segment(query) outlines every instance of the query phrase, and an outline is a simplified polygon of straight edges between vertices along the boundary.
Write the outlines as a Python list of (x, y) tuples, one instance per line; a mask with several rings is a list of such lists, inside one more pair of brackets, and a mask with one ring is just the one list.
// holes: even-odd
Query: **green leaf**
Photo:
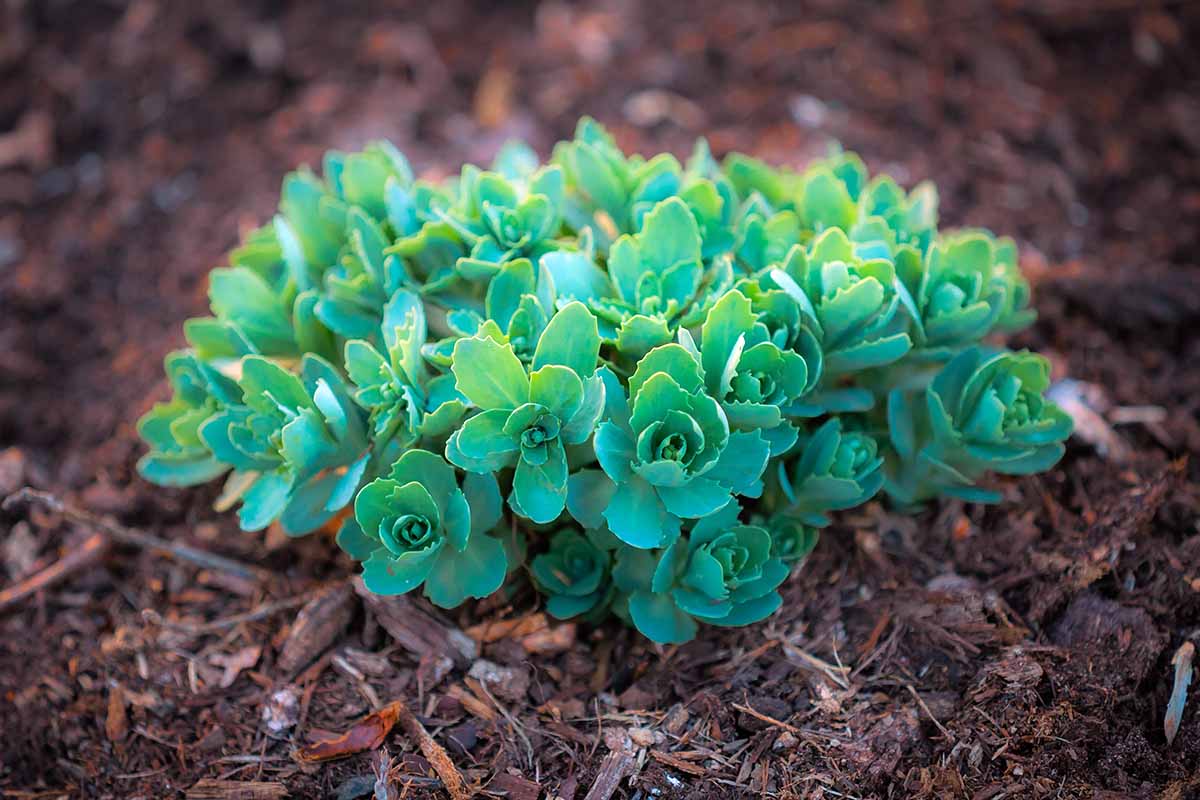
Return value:
[(382, 546), (379, 540), (366, 535), (353, 516), (346, 518), (341, 525), (335, 541), (341, 549), (357, 561), (364, 561)]
[(570, 515), (586, 529), (601, 529), (605, 524), (603, 513), (608, 506), (617, 490), (617, 485), (602, 470), (586, 469), (572, 474), (568, 478), (566, 506)]
[(595, 371), (601, 342), (595, 317), (582, 302), (572, 301), (556, 312), (540, 337), (533, 359), (533, 369), (537, 370), (546, 365), (558, 365), (572, 369), (582, 379), (588, 379)]
[(719, 510), (729, 503), (732, 498), (729, 487), (706, 477), (697, 477), (681, 486), (658, 486), (658, 493), (666, 508), (671, 513), (685, 519), (704, 517)]
[(554, 364), (546, 364), (530, 374), (529, 401), (543, 406), (552, 414), (563, 422), (570, 420), (579, 409), (583, 401), (583, 385), (577, 373), (567, 367)]
[[(512, 413), (505, 409), (493, 409), (478, 413), (466, 420), (456, 434), (457, 451), (473, 461), (491, 461), (497, 457), (515, 453), (519, 448), (519, 441), (504, 432), (505, 424)], [(458, 465), (467, 468), (465, 464)]]
[(447, 547), (440, 550), (425, 580), (425, 595), (436, 605), (443, 608), (455, 608), (469, 598), (484, 598), (499, 589), (507, 572), (507, 557), (503, 546), (497, 539), (487, 535), (472, 535), (464, 552)]
[(281, 470), (262, 474), (250, 487), (241, 498), (243, 503), (239, 513), (239, 523), (244, 531), (256, 531), (265, 528), (281, 514), (286, 506), (293, 486), (293, 478), (290, 473)]
[(648, 549), (663, 546), (667, 540), (677, 535), (680, 529), (680, 520), (668, 512), (651, 484), (636, 476), (631, 476), (628, 481), (621, 482), (603, 514), (610, 530), (625, 543), (635, 548)]
[(653, 349), (640, 359), (634, 373), (629, 379), (629, 388), (630, 396), (636, 399), (647, 381), (660, 373), (670, 377), (675, 385), (686, 393), (692, 393), (700, 390), (704, 383), (701, 365), (687, 348), (678, 344), (664, 344)]
[(709, 392), (720, 399), (729, 391), (729, 377), (726, 373), (727, 365), (755, 324), (757, 316), (752, 310), (750, 299), (738, 291), (731, 291), (725, 295), (711, 308), (703, 325), (701, 335), (702, 363)]
[(630, 615), (637, 629), (648, 638), (660, 644), (681, 644), (693, 639), (699, 627), (689, 615), (678, 609), (669, 595), (641, 591), (635, 593), (630, 597), (629, 604)]
[(567, 494), (567, 467), (565, 454), (560, 443), (554, 442), (547, 449), (547, 457), (544, 463), (536, 466), (524, 458), (518, 460), (513, 481), (513, 492), (510, 503), (517, 512), (539, 524), (553, 522), (564, 510)]
[(461, 338), (454, 346), (452, 368), (458, 390), (471, 402), (482, 409), (512, 409), (529, 400), (529, 381), (525, 369), (509, 345), (499, 343), (489, 338)]
[(456, 553), (452, 548), (441, 547), (436, 555), (428, 550), (408, 553), (397, 557), (382, 548), (372, 553), (363, 563), (363, 582), (372, 593), (386, 596), (404, 594), (420, 585), (428, 578), (441, 553)]
[(137, 462), (137, 468), (140, 475), (148, 481), (162, 486), (177, 487), (193, 486), (207, 482), (228, 471), (231, 467), (211, 456), (175, 456), (163, 454), (146, 454)]
[(503, 501), (494, 475), (469, 472), (464, 476), (462, 489), (471, 512), (471, 535), (477, 535), (493, 529), (501, 521)]
[(698, 261), (700, 257), (701, 239), (696, 221), (686, 204), (676, 196), (660, 202), (644, 219), (641, 230), (637, 237), (642, 260), (659, 270), (664, 270), (680, 262), (689, 261)]

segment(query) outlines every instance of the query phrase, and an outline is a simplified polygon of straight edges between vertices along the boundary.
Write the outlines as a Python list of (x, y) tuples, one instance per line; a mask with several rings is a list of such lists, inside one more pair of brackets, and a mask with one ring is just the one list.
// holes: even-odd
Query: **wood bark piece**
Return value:
[(201, 779), (184, 793), (187, 800), (280, 800), (288, 796), (288, 791), (283, 784), (275, 782), (241, 781)]
[(353, 586), (346, 581), (325, 588), (305, 604), (298, 614), (280, 653), (277, 666), (285, 680), (289, 680), (313, 661), (342, 635), (354, 615), (355, 595)]
[(637, 751), (629, 737), (620, 733), (605, 737), (609, 751), (602, 760), (598, 773), (584, 800), (610, 800), (620, 785), (633, 771), (637, 758)]
[(478, 657), (478, 645), (460, 629), (442, 621), (407, 596), (403, 595), (385, 597), (371, 593), (359, 577), (354, 580), (355, 591), (361, 596), (366, 606), (376, 617), (381, 625), (396, 642), (418, 658), (429, 653), (444, 655), (452, 659), (458, 667), (465, 668)]

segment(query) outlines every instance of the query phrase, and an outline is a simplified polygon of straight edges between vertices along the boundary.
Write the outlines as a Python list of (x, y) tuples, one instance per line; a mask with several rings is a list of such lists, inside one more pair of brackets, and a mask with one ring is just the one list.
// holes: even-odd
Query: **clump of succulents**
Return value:
[(597, 621), (614, 614), (657, 642), (686, 642), (704, 625), (744, 625), (763, 619), (781, 606), (780, 585), (814, 547), (832, 512), (863, 505), (881, 492), (904, 509), (944, 496), (989, 503), (1000, 496), (981, 485), (989, 473), (1024, 474), (1048, 469), (1061, 457), (1071, 420), (1046, 397), (1049, 364), (1036, 354), (1003, 350), (994, 337), (1029, 325), (1034, 315), (1012, 242), (981, 231), (938, 232), (936, 191), (927, 183), (907, 192), (888, 176), (869, 177), (859, 157), (839, 151), (797, 173), (733, 153), (719, 164), (701, 141), (688, 161), (625, 155), (599, 123), (586, 119), (545, 165), (525, 145), (507, 145), (489, 171), (470, 166), (442, 183), (420, 180), (394, 146), (379, 142), (358, 153), (328, 153), (321, 178), (305, 169), (286, 177), (276, 218), (252, 234), (210, 278), (211, 317), (186, 322), (187, 349), (168, 355), (165, 368), (175, 395), (145, 415), (138, 428), (150, 449), (138, 466), (147, 480), (182, 487), (226, 476), (220, 507), (240, 506), (239, 521), (246, 531), (277, 524), (290, 535), (337, 527), (337, 544), (361, 564), (366, 587), (382, 595), (421, 590), (444, 608), (487, 596), (511, 581), (531, 579), (553, 616)]

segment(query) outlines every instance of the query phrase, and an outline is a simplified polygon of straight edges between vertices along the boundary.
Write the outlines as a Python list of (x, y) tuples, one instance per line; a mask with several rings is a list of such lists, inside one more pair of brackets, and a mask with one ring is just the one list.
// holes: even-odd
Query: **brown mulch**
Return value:
[[(0, 4), (0, 498), (28, 484), (129, 529), (258, 567), (242, 575), (24, 502), (0, 513), (0, 589), (82, 551), (71, 572), (0, 614), (0, 797), (206, 798), (487, 796), (517, 798), (932, 797), (1200, 797), (1200, 718), (1190, 704), (1170, 745), (1162, 728), (1178, 648), (1200, 631), (1200, 6), (1150, 0), (1021, 0), (882, 4), (825, 0), (794, 11), (748, 3), (443, 3), (363, 9), (358, 4), (253, 2), (17, 2)], [(527, 591), (439, 617), (420, 602), (362, 599), (331, 539), (247, 535), (211, 507), (217, 490), (158, 491), (137, 479), (135, 418), (163, 393), (161, 356), (182, 344), (180, 321), (205, 309), (206, 275), (243, 230), (270, 214), (283, 172), (322, 153), (386, 135), (431, 173), (486, 159), (511, 135), (545, 149), (586, 112), (601, 118), (630, 150), (686, 152), (693, 137), (798, 165), (837, 139), (905, 182), (936, 180), (946, 223), (982, 225), (1019, 238), (1042, 318), (1016, 342), (1045, 351), (1094, 413), (1056, 470), (1003, 484), (1005, 503), (987, 508), (951, 503), (909, 518), (875, 505), (841, 518), (786, 590), (784, 609), (763, 625), (660, 650), (621, 629), (547, 625)], [(337, 761), (305, 757), (341, 748), (357, 752)]]

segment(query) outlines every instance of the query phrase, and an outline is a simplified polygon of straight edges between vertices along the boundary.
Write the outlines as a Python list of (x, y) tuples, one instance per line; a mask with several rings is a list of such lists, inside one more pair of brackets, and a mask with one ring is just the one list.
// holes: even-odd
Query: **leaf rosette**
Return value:
[[(586, 525), (598, 508), (610, 531), (627, 544), (641, 548), (665, 547), (679, 533), (682, 520), (706, 516), (730, 503), (734, 495), (758, 496), (762, 489), (760, 478), (769, 456), (769, 445), (758, 431), (732, 431), (720, 403), (706, 392), (701, 364), (695, 351), (675, 343), (659, 346), (642, 358), (629, 381), (630, 399), (627, 404), (624, 393), (610, 372), (608, 418), (598, 427), (593, 447), (607, 481), (594, 473), (581, 476), (579, 495), (588, 497), (575, 517)], [(587, 483), (599, 488), (584, 489)]]
[(683, 643), (695, 637), (699, 622), (720, 626), (740, 626), (760, 621), (778, 609), (782, 601), (776, 589), (786, 578), (789, 570), (781, 559), (772, 555), (772, 537), (764, 528), (738, 523), (737, 504), (697, 522), (687, 534), (662, 551), (650, 573), (646, 568), (654, 559), (637, 551), (623, 550), (613, 576), (618, 588), (628, 594), (626, 612), (638, 630), (652, 640), (661, 643)]
[(451, 435), (446, 447), (447, 458), (456, 465), (471, 472), (492, 473), (515, 465), (509, 505), (518, 514), (539, 523), (552, 522), (565, 508), (568, 472), (567, 445), (580, 445), (591, 437), (604, 407), (605, 383), (595, 374), (600, 342), (595, 319), (580, 302), (566, 304), (551, 320), (539, 342), (529, 374), (509, 344), (483, 336), (461, 339), (455, 344), (452, 367), (459, 392), (480, 410)]
[(501, 497), (493, 476), (468, 474), (460, 488), (454, 469), (440, 457), (425, 450), (409, 450), (394, 464), (388, 477), (376, 479), (362, 488), (354, 502), (354, 516), (346, 520), (338, 535), (338, 546), (362, 563), (364, 584), (374, 593), (384, 595), (402, 594), (424, 585), (425, 595), (439, 607), (454, 608), (470, 597), (483, 598), (499, 588), (507, 571), (507, 557), (502, 543), (487, 533), (501, 518)]
[(991, 351), (975, 346), (959, 354), (944, 367), (924, 392), (923, 404), (918, 395), (898, 389), (889, 394), (887, 412), (892, 456), (889, 460), (887, 490), (894, 499), (908, 505), (942, 494), (979, 502), (998, 502), (998, 493), (974, 486), (987, 470), (1019, 476), (1049, 469), (1064, 455), (1064, 441), (1074, 428), (1071, 417), (1044, 395), (1050, 383), (1048, 360), (1030, 352)]
[(611, 554), (591, 540), (587, 535), (570, 528), (559, 530), (551, 539), (548, 551), (533, 558), (529, 569), (537, 586), (547, 596), (546, 609), (554, 617), (564, 619), (584, 615), (595, 617), (606, 610), (606, 602), (611, 592), (610, 572), (611, 566)]
[(791, 462), (780, 460), (777, 469), (777, 481), (782, 497), (780, 504), (786, 508), (786, 513), (809, 525), (821, 527), (829, 524), (828, 512), (852, 508), (862, 504), (877, 494), (884, 482), (882, 470), (883, 460), (877, 440), (867, 432), (846, 429), (839, 417), (829, 419), (798, 445), (799, 456)]

